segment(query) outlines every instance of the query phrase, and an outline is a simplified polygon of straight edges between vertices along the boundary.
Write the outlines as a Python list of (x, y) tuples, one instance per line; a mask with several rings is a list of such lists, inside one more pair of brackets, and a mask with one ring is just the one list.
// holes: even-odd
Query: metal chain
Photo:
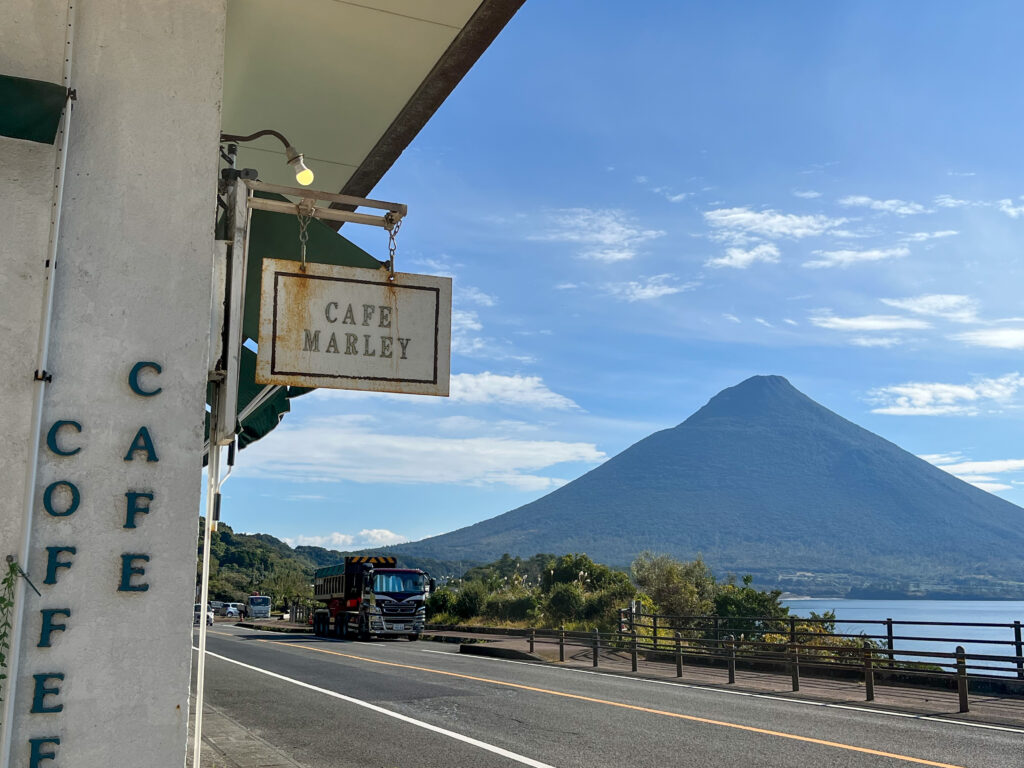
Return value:
[[(389, 271), (389, 275), (388, 280), (393, 282), (395, 274), (395, 256), (397, 248), (396, 239), (403, 220), (399, 219), (388, 228), (389, 238), (388, 244), (389, 256), (389, 261), (388, 265)], [(389, 220), (392, 214), (388, 214)]]
[(308, 233), (307, 229), (312, 217), (312, 213), (303, 213), (301, 208), (298, 208), (297, 213), (299, 228), (299, 237), (301, 256), (301, 263), (300, 270), (305, 273), (306, 267), (306, 251), (308, 239)]

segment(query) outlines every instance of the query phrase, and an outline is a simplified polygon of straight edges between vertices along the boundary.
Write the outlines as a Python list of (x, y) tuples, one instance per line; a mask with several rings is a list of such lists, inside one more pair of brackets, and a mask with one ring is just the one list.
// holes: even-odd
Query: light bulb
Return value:
[(295, 150), (294, 147), (288, 146), (286, 150), (287, 163), (294, 169), (296, 181), (300, 186), (309, 186), (314, 180), (314, 172), (306, 166), (303, 160), (303, 155)]

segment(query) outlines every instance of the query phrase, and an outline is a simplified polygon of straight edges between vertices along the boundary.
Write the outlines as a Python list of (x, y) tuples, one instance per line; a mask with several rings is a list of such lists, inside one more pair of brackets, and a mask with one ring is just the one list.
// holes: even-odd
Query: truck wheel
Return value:
[(344, 616), (340, 614), (335, 616), (334, 628), (333, 637), (340, 638), (344, 637)]
[(369, 632), (365, 621), (360, 621), (358, 635), (358, 639), (362, 641), (368, 641), (370, 638)]
[(318, 614), (314, 614), (314, 635), (318, 636), (322, 635), (322, 617)]
[(415, 642), (413, 641), (417, 641), (420, 639), (420, 635), (421, 634), (417, 633), (409, 636), (409, 640)]

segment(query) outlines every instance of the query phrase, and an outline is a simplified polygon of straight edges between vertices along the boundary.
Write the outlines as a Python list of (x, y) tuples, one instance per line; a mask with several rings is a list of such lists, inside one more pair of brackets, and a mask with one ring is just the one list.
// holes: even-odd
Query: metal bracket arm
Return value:
[[(390, 230), (407, 215), (408, 209), (405, 204), (395, 203), (300, 188), (269, 184), (264, 182), (245, 180), (245, 184), (251, 190), (302, 198), (301, 202), (296, 203), (253, 197), (248, 198), (249, 208), (296, 215), (301, 214), (324, 220), (347, 222), (379, 227)], [(354, 208), (363, 207), (386, 211), (383, 215), (366, 214), (335, 208), (315, 205), (318, 200)]]

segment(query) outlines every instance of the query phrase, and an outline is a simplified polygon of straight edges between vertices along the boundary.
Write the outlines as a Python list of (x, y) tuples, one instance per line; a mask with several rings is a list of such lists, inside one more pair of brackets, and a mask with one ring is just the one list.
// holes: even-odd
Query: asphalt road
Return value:
[(401, 641), (354, 642), (254, 631), (219, 624), (209, 630), (205, 695), (212, 704), (309, 768), (421, 768), (547, 766), (562, 768), (613, 768), (651, 766), (822, 768), (921, 766), (976, 768), (1022, 768), (1024, 764), (1024, 729), (974, 725), (839, 706), (829, 706), (459, 654), (457, 646)]

